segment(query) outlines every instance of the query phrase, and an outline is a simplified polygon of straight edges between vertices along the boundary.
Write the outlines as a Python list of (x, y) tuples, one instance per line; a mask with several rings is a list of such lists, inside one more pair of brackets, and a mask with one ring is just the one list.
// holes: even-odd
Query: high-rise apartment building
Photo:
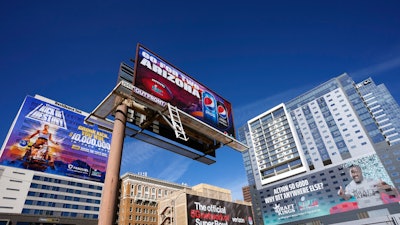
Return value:
[(258, 179), (262, 185), (274, 182), (283, 178), (292, 176), (306, 171), (306, 168), (303, 157), (298, 151), (295, 136), (293, 134), (293, 124), (291, 127), (284, 105), (282, 104), (264, 113), (259, 116), (248, 121), (249, 127), (251, 131), (251, 138), (257, 162), (258, 174)]
[[(381, 193), (384, 204), (372, 204), (365, 208), (365, 199), (361, 200), (365, 195), (354, 195), (350, 200), (344, 199), (339, 194), (352, 179), (348, 168), (353, 164), (359, 164), (363, 171), (365, 179), (381, 179), (391, 186), (393, 190), (400, 187), (398, 176), (394, 171), (400, 163), (388, 160), (391, 156), (399, 159), (400, 150), (396, 146), (398, 131), (398, 119), (386, 109), (398, 109), (398, 105), (384, 86), (375, 86), (370, 78), (363, 82), (356, 84), (346, 73), (324, 83), (301, 95), (287, 102), (283, 103), (248, 121), (247, 128), (241, 128), (239, 134), (241, 141), (251, 139), (249, 151), (242, 156), (246, 165), (250, 165), (253, 169), (246, 169), (250, 181), (254, 180), (257, 199), (252, 201), (258, 201), (259, 207), (254, 207), (256, 216), (255, 220), (267, 224), (296, 224), (310, 222), (316, 224), (341, 222), (378, 215), (389, 215), (400, 212), (398, 201), (394, 193)], [(342, 213), (343, 217), (335, 217), (329, 216), (336, 213)], [(367, 192), (372, 195), (379, 194), (374, 192)], [(391, 196), (389, 200), (384, 197)]]

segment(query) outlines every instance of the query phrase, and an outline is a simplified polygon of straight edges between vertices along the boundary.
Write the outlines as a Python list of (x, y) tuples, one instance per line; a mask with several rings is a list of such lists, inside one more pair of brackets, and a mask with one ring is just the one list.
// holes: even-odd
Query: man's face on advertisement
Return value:
[(350, 170), (350, 174), (353, 179), (356, 183), (360, 183), (363, 179), (363, 177), (362, 172), (360, 168), (355, 166), (356, 167), (351, 167)]

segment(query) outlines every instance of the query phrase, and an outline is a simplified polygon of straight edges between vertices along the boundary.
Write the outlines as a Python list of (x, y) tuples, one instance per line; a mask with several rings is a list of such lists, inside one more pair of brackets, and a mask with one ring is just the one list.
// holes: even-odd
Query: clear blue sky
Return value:
[[(2, 109), (0, 113), (1, 122), (0, 138), (2, 142), (25, 96), (38, 94), (88, 112), (92, 111), (115, 86), (120, 62), (134, 58), (137, 42), (142, 44), (222, 96), (232, 103), (236, 127), (244, 125), (246, 121), (281, 102), (285, 102), (331, 78), (346, 72), (358, 82), (370, 76), (378, 83), (385, 83), (396, 99), (400, 100), (400, 1), (216, 1), (43, 1), (0, 1), (0, 72), (2, 79), (0, 92)], [(217, 162), (209, 166), (126, 138), (121, 172), (147, 172), (148, 176), (193, 186), (199, 183), (206, 183), (231, 189), (234, 199), (241, 199), (241, 187), (247, 185), (241, 153), (227, 147), (217, 150)]]

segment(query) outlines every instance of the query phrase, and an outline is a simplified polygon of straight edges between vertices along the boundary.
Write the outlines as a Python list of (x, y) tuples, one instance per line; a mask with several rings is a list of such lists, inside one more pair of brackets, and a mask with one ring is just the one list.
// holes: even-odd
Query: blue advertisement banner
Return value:
[(84, 123), (85, 115), (83, 112), (63, 104), (46, 99), (40, 99), (29, 96), (27, 96), (10, 130), (1, 150), (0, 163), (2, 165), (32, 170), (100, 182), (104, 181), (111, 141), (111, 133), (100, 129), (94, 125), (89, 125)]

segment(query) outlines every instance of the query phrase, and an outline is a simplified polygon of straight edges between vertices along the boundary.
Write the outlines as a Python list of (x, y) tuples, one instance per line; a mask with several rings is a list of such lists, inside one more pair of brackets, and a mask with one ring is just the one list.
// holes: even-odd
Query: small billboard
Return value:
[[(194, 79), (138, 43), (135, 62), (133, 85), (142, 93), (138, 96), (151, 101), (155, 104), (163, 104), (167, 102), (186, 113), (203, 122), (230, 136), (235, 137), (231, 103), (226, 100)], [(165, 105), (160, 106), (165, 107)]]
[(192, 195), (187, 194), (187, 205), (188, 225), (209, 224), (228, 225), (241, 225), (245, 224), (250, 225), (254, 224), (253, 219), (252, 210), (251, 206), (230, 202), (214, 199), (208, 198)]
[(33, 97), (27, 95), (11, 127), (0, 152), (0, 165), (27, 169), (54, 174), (78, 178), (93, 181), (104, 182), (107, 163), (111, 142), (111, 133), (100, 129), (95, 125), (84, 124), (84, 120), (87, 114), (74, 108), (58, 102), (39, 96)]

